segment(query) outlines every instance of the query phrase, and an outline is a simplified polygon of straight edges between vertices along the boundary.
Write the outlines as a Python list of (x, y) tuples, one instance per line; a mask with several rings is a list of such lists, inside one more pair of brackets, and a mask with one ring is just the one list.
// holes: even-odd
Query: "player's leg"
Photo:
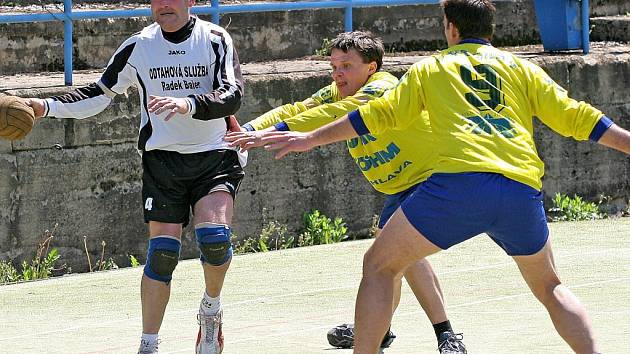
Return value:
[(212, 151), (203, 161), (208, 164), (200, 174), (200, 177), (192, 191), (194, 203), (193, 208), (194, 217), (193, 222), (204, 273), (205, 289), (199, 308), (198, 321), (200, 326), (196, 346), (196, 352), (206, 354), (222, 353), (223, 348), (222, 317), (221, 301), (220, 297), (226, 274), (230, 264), (233, 252), (231, 242), (231, 226), (234, 204), (234, 199), (243, 174), (236, 152), (230, 151)]
[(205, 290), (200, 305), (198, 320), (200, 325), (196, 347), (196, 353), (219, 353), (223, 350), (222, 311), (220, 297), (225, 277), (231, 261), (232, 253), (232, 248), (230, 240), (230, 228), (233, 211), (233, 197), (225, 191), (215, 191), (200, 200), (195, 205), (195, 231), (201, 254), (205, 285)]
[(147, 253), (147, 260), (141, 282), (141, 295), (143, 326), (143, 333), (139, 352), (146, 353), (157, 352), (158, 334), (169, 298), (172, 275), (178, 262), (181, 246), (181, 235), (182, 225), (188, 223), (189, 211), (189, 202), (187, 201), (185, 188), (171, 177), (180, 170), (176, 166), (180, 158), (178, 153), (160, 151), (143, 152), (142, 162), (143, 166), (143, 199), (144, 219), (149, 225), (149, 245)]
[(354, 353), (369, 354), (375, 353), (379, 348), (382, 335), (389, 329), (394, 301), (394, 289), (396, 278), (412, 264), (429, 255), (441, 250), (419, 233), (407, 220), (400, 208), (392, 217), (383, 230), (380, 236), (365, 254), (363, 262), (363, 276), (357, 297), (355, 312), (355, 324), (356, 332)]
[(233, 214), (233, 208), (234, 204), (232, 195), (226, 191), (215, 191), (200, 200), (195, 204), (194, 213), (194, 223), (197, 235), (205, 234), (207, 240), (217, 241), (213, 243), (207, 242), (206, 251), (201, 245), (202, 250), (205, 285), (207, 294), (213, 297), (219, 296), (222, 288), (226, 273), (230, 263), (232, 250), (231, 249), (230, 237), (231, 231), (230, 227)]
[(143, 329), (143, 333), (148, 334), (157, 334), (161, 326), (167, 303), (168, 303), (170, 294), (170, 278), (177, 262), (173, 257), (175, 253), (171, 249), (173, 244), (177, 248), (177, 244), (181, 244), (180, 238), (182, 226), (178, 224), (163, 223), (151, 221), (149, 222), (150, 236), (150, 247), (153, 242), (160, 242), (167, 241), (162, 245), (156, 245), (149, 253), (147, 257), (147, 269), (142, 276), (141, 285), (141, 294)]
[[(390, 317), (383, 313), (383, 307), (393, 305), (393, 283), (396, 275), (407, 270), (409, 266), (419, 261), (428, 255), (455, 245), (483, 232), (496, 218), (494, 206), (497, 198), (496, 191), (495, 174), (473, 173), (450, 174), (436, 173), (426, 181), (418, 185), (414, 192), (403, 200), (400, 207), (384, 227), (380, 236), (364, 257), (364, 272), (355, 312), (356, 330), (355, 353), (374, 353), (377, 348), (373, 337), (385, 332)], [(458, 348), (460, 353), (465, 353), (465, 348)]]
[(532, 292), (536, 297), (546, 308), (558, 333), (577, 354), (590, 354), (598, 352), (594, 331), (590, 320), (583, 305), (567, 287), (561, 283), (556, 271), (552, 251), (551, 242), (547, 241), (546, 245), (538, 252), (529, 256), (517, 256), (513, 257)]
[[(448, 319), (446, 312), (443, 295), (439, 281), (431, 265), (427, 259), (421, 259), (410, 266), (406, 269), (403, 275), (409, 286), (432, 324), (436, 337), (438, 345), (438, 350), (448, 350), (449, 353), (466, 353), (461, 334), (455, 334)], [(394, 289), (394, 313), (399, 304), (401, 295), (401, 279), (397, 277)], [(382, 229), (379, 229), (376, 234), (379, 235)]]
[(432, 324), (436, 324), (448, 321), (445, 308), (442, 290), (437, 277), (430, 263), (425, 258), (411, 265), (404, 273), (404, 276), (415, 296), (421, 306)]
[[(401, 297), (402, 277), (404, 277), (412, 290), (417, 300), (427, 315), (432, 324), (442, 323), (448, 320), (445, 309), (442, 291), (437, 277), (430, 264), (427, 259), (422, 259), (408, 267), (403, 274), (395, 279), (393, 311), (394, 313), (400, 302)], [(378, 229), (374, 235), (377, 239), (383, 229)]]
[(516, 262), (523, 277), (535, 296), (547, 309), (554, 325), (560, 335), (571, 347), (576, 353), (597, 353), (593, 329), (583, 306), (567, 287), (562, 284), (556, 271), (544, 208), (542, 192), (504, 177), (500, 177), (501, 181), (497, 189), (501, 190), (502, 198), (498, 208), (499, 212), (496, 221), (487, 232)]
[[(413, 264), (405, 271), (404, 276), (418, 301), (425, 311), (433, 326), (438, 345), (438, 349), (442, 352), (461, 353), (467, 353), (460, 334), (455, 334), (447, 317), (444, 305), (442, 291), (437, 277), (428, 261), (424, 259)], [(384, 226), (405, 199), (414, 192), (418, 185), (401, 192), (387, 197), (380, 217), (375, 237), (378, 238)], [(354, 346), (354, 325), (343, 324), (334, 328), (328, 332), (328, 342), (335, 347), (348, 348)], [(400, 301), (401, 287), (401, 276), (395, 279), (393, 312), (395, 311)], [(388, 347), (396, 336), (389, 330), (383, 339), (381, 346), (383, 348)]]
[[(447, 317), (444, 302), (442, 291), (437, 277), (428, 260), (423, 259), (411, 265), (404, 273), (404, 276), (419, 303), (425, 312), (431, 323), (435, 332), (439, 351), (451, 353), (467, 353), (460, 334), (455, 334)], [(388, 196), (385, 202), (378, 224), (379, 228), (376, 233), (377, 238), (382, 229), (393, 213), (407, 197), (415, 191), (418, 185), (416, 185), (403, 192)], [(394, 288), (394, 312), (400, 302), (400, 280)]]
[(443, 295), (439, 281), (431, 265), (427, 259), (423, 259), (414, 263), (405, 271), (404, 276), (419, 303), (429, 319), (433, 327), (436, 336), (439, 352), (453, 354), (458, 353), (467, 354), (466, 348), (463, 342), (463, 337), (462, 333), (455, 333), (447, 316), (445, 306)]

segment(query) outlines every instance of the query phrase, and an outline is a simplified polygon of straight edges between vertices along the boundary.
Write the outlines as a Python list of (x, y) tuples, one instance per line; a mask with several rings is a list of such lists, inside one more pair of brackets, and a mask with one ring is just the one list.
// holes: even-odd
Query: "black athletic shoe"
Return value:
[[(346, 349), (352, 348), (354, 345), (354, 324), (343, 324), (338, 326), (337, 326), (328, 331), (327, 336), (329, 344), (334, 347)], [(396, 337), (390, 330), (383, 339), (381, 344), (381, 348), (388, 348)]]
[(442, 333), (439, 337), (438, 342), (438, 351), (442, 354), (467, 354), (467, 351), (462, 341), (463, 337), (462, 333), (456, 334), (450, 331), (447, 331)]

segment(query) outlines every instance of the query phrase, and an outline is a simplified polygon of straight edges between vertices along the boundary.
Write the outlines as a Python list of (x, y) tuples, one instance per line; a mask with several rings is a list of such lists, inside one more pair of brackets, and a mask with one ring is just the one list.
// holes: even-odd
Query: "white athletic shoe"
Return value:
[(224, 347), (224, 340), (222, 330), (222, 320), (223, 312), (221, 308), (216, 315), (205, 315), (200, 312), (198, 315), (199, 330), (196, 345), (196, 354), (220, 354)]
[(141, 339), (141, 343), (139, 348), (138, 350), (138, 354), (157, 354), (158, 352), (158, 347), (159, 341), (152, 342), (146, 341), (148, 340)]

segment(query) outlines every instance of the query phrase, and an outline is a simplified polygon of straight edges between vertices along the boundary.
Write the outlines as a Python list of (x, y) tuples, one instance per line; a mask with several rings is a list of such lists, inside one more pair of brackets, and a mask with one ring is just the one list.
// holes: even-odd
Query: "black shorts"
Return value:
[(204, 152), (188, 154), (182, 154), (177, 152), (160, 150), (145, 151), (142, 155), (143, 175), (142, 179), (143, 183), (142, 193), (145, 222), (154, 221), (169, 223), (180, 223), (186, 226), (189, 221), (190, 208), (199, 200), (214, 190), (225, 190), (235, 197), (244, 174), (243, 170), (239, 162), (237, 152), (232, 150), (215, 150)]

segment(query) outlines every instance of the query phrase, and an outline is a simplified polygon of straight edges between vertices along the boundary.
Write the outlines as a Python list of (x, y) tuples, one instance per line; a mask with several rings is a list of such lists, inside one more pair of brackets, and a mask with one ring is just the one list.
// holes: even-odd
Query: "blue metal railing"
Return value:
[(581, 41), (583, 53), (588, 54), (590, 50), (590, 41), (589, 36), (590, 30), (590, 26), (589, 22), (590, 18), (590, 14), (589, 1), (587, 0), (582, 0), (581, 9), (581, 24), (582, 28), (581, 29), (582, 41)]
[[(218, 24), (220, 14), (227, 13), (238, 13), (322, 9), (328, 9), (341, 8), (345, 9), (344, 18), (344, 31), (352, 31), (352, 9), (358, 7), (391, 6), (425, 4), (438, 4), (440, 0), (347, 0), (307, 1), (245, 4), (231, 5), (220, 5), (218, 0), (211, 0), (211, 6), (194, 6), (190, 12), (197, 14), (211, 15), (213, 22)], [(151, 9), (143, 8), (124, 10), (72, 11), (72, 0), (64, 0), (64, 11), (52, 13), (20, 14), (0, 15), (0, 23), (19, 23), (64, 21), (64, 79), (66, 85), (72, 85), (73, 49), (72, 45), (73, 39), (73, 21), (88, 19), (139, 17), (151, 17)]]

